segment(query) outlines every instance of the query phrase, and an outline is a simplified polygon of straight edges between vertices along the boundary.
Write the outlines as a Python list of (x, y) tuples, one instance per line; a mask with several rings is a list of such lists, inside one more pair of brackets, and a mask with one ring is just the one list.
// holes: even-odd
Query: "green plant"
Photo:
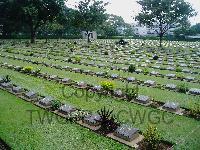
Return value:
[(37, 76), (41, 71), (41, 69), (38, 69), (34, 71), (34, 76)]
[(176, 72), (182, 72), (182, 69), (180, 67), (176, 67)]
[(176, 76), (178, 79), (183, 79), (184, 77), (185, 76), (181, 73), (177, 73)]
[(182, 93), (186, 93), (189, 89), (187, 84), (186, 83), (182, 83), (177, 86), (178, 91)]
[(192, 104), (191, 107), (190, 113), (195, 116), (199, 116), (200, 118), (200, 103), (198, 102), (196, 102)]
[(102, 81), (101, 84), (101, 86), (104, 90), (109, 91), (113, 90), (114, 88), (114, 83), (110, 81)]
[(72, 62), (72, 59), (70, 58), (68, 58), (67, 62)]
[(104, 108), (96, 112), (99, 114), (101, 118), (100, 124), (101, 124), (100, 130), (103, 134), (107, 134), (112, 132), (116, 130), (119, 125), (119, 124), (115, 118), (116, 117), (112, 114), (113, 112), (113, 110), (106, 110), (105, 106)]
[(27, 66), (23, 68), (23, 71), (26, 73), (31, 73), (33, 69), (33, 67), (31, 66)]
[(90, 113), (86, 112), (88, 111), (82, 110), (77, 110), (73, 112), (72, 112), (67, 115), (66, 119), (72, 122), (76, 121), (80, 121), (81, 120)]
[(130, 88), (129, 90), (129, 87), (126, 91), (126, 97), (129, 101), (133, 99), (136, 99), (138, 96), (139, 89), (137, 84), (135, 88)]
[(129, 72), (133, 73), (136, 69), (136, 66), (132, 64), (131, 64), (128, 69), (128, 73)]
[(11, 81), (11, 79), (9, 75), (7, 75), (2, 78), (3, 80), (3, 82), (7, 83)]
[(106, 51), (105, 50), (104, 55), (108, 55), (108, 52)]
[(142, 70), (144, 74), (145, 75), (146, 75), (150, 72), (149, 71), (147, 68), (143, 68), (143, 70)]
[(147, 149), (153, 150), (157, 149), (158, 146), (160, 142), (161, 138), (161, 136), (156, 127), (152, 125), (148, 125), (148, 128), (144, 131), (143, 136), (144, 134), (144, 141), (145, 141), (147, 145)]
[(57, 100), (53, 100), (52, 103), (52, 109), (55, 110), (56, 110), (61, 106), (61, 102)]
[(77, 63), (80, 63), (81, 61), (81, 57), (77, 56), (74, 57), (74, 58)]

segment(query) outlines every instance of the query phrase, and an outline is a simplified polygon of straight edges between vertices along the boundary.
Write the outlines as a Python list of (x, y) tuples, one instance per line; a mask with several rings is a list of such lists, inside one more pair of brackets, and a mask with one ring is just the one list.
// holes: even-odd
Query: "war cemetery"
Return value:
[(1, 0), (0, 5), (0, 150), (7, 150), (14, 149), (19, 150), (52, 150), (56, 149), (63, 150), (127, 150), (131, 149), (144, 150), (200, 150), (200, 144), (200, 33), (200, 21), (193, 23), (190, 18), (200, 18), (198, 11), (193, 3), (188, 0), (139, 0), (129, 4), (133, 11), (138, 8), (138, 12), (131, 17), (133, 24), (127, 23), (122, 16), (109, 13), (110, 8), (118, 10), (121, 6), (114, 8), (116, 1), (84, 0), (71, 0), (67, 1), (61, 0)]

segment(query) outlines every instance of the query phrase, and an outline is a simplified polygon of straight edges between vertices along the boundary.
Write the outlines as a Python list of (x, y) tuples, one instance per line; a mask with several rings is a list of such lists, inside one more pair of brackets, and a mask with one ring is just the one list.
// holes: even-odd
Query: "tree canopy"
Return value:
[(158, 26), (159, 30), (156, 30), (157, 33), (160, 38), (160, 46), (162, 46), (162, 39), (164, 35), (165, 34), (166, 34), (170, 27), (171, 26), (175, 25), (176, 26), (180, 25), (182, 26), (187, 23), (188, 23), (188, 18), (194, 16), (195, 14), (195, 12), (191, 5), (183, 0), (139, 0), (138, 3), (142, 6), (142, 10), (135, 19), (141, 24), (146, 25), (150, 27), (154, 27), (156, 25)]

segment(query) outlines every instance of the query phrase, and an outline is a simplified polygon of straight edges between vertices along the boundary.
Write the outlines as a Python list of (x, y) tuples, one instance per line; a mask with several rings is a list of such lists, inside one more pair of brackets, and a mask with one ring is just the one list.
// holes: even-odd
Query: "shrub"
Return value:
[(41, 71), (41, 69), (38, 69), (34, 71), (34, 76), (37, 76)]
[(3, 82), (7, 83), (11, 81), (11, 79), (9, 75), (7, 75), (2, 78), (3, 80)]
[(178, 79), (183, 79), (184, 78), (183, 74), (179, 73), (177, 73), (176, 76)]
[(107, 91), (109, 91), (113, 90), (114, 86), (114, 83), (110, 81), (102, 81), (101, 84), (102, 88)]
[(31, 66), (27, 66), (23, 68), (23, 71), (26, 73), (31, 73), (33, 69), (33, 67)]
[(144, 68), (143, 71), (144, 75), (147, 75), (149, 72), (150, 71), (146, 68)]
[(83, 119), (85, 119), (83, 118), (89, 114), (87, 111), (83, 110), (77, 110), (73, 112), (72, 112), (69, 114), (68, 114), (66, 119), (72, 122), (79, 121)]
[(52, 103), (52, 109), (55, 110), (56, 110), (61, 106), (61, 102), (57, 100), (53, 100)]
[(143, 132), (144, 138), (144, 140), (147, 144), (147, 149), (152, 149), (150, 150), (157, 149), (158, 144), (159, 145), (161, 138), (160, 133), (158, 132), (156, 127), (152, 125), (148, 125), (148, 127), (144, 133)]
[(176, 72), (182, 72), (182, 69), (180, 67), (176, 67)]
[(74, 58), (77, 63), (80, 63), (81, 61), (81, 57), (77, 56), (74, 57), (76, 58)]
[(136, 53), (135, 52), (134, 50), (132, 51), (131, 52), (132, 55)]
[(108, 52), (106, 51), (105, 50), (104, 55), (108, 55)]
[(131, 64), (128, 69), (128, 72), (132, 72), (131, 73), (135, 72), (136, 68), (136, 66), (132, 64)]
[(29, 56), (33, 56), (34, 54), (32, 51), (29, 55)]
[(69, 57), (67, 61), (69, 62), (72, 62), (72, 59), (70, 58)]
[(100, 115), (101, 119), (100, 123), (101, 125), (100, 130), (105, 134), (111, 133), (112, 132), (116, 130), (119, 125), (119, 124), (116, 120), (113, 114), (112, 115), (113, 111), (112, 109), (110, 112), (109, 108), (107, 111), (106, 109), (105, 107), (99, 111), (96, 112)]
[(136, 99), (138, 95), (139, 89), (137, 84), (135, 88), (127, 89), (126, 92), (126, 96), (129, 101), (133, 99)]
[(195, 116), (200, 116), (200, 103), (198, 102), (194, 102), (196, 103), (192, 104), (191, 108), (190, 113)]
[(158, 60), (159, 57), (156, 55), (154, 55), (153, 58), (153, 60)]
[(183, 84), (179, 84), (177, 87), (178, 91), (182, 93), (186, 93), (189, 89), (187, 84), (185, 83), (181, 83)]

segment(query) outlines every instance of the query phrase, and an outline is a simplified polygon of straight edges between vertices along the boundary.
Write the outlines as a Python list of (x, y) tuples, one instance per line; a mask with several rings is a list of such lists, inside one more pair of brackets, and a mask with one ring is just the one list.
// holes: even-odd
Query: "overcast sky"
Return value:
[[(137, 4), (136, 0), (103, 0), (103, 1), (111, 3), (105, 8), (107, 9), (107, 13), (112, 14), (119, 15), (117, 16), (122, 16), (124, 18), (125, 22), (129, 23), (133, 23), (134, 22), (133, 17), (137, 15), (141, 8), (140, 5)], [(186, 1), (190, 3), (191, 3), (192, 7), (196, 10), (198, 14), (194, 17), (190, 19), (190, 20), (193, 25), (197, 23), (200, 23), (200, 0), (184, 0)], [(80, 0), (68, 0), (67, 5), (73, 7), (73, 5), (76, 5), (74, 4)]]

